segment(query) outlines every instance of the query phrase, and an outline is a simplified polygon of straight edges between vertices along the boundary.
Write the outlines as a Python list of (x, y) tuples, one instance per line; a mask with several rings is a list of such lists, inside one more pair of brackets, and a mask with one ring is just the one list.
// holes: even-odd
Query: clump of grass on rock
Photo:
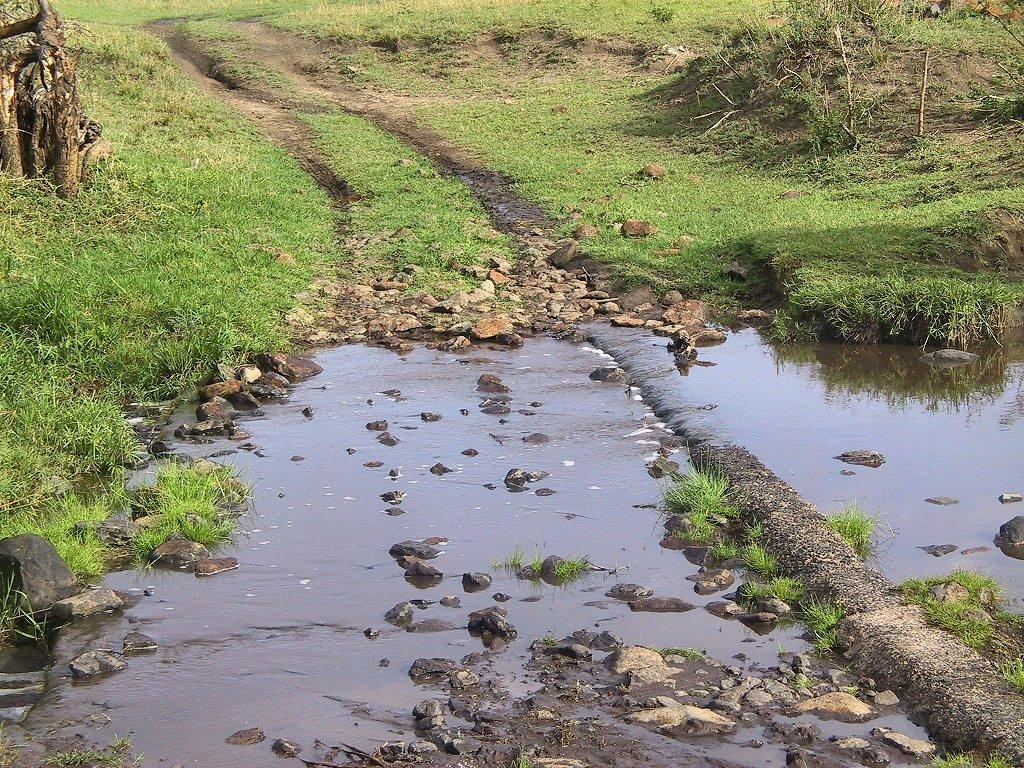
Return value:
[(870, 553), (873, 544), (873, 538), (877, 525), (877, 519), (869, 515), (854, 504), (849, 506), (837, 513), (829, 516), (827, 520), (828, 527), (840, 535), (862, 559)]

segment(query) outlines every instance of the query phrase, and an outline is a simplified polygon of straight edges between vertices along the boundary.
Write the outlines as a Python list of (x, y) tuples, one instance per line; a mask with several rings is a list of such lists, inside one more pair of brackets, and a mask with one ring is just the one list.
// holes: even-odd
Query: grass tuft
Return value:
[(556, 577), (563, 581), (572, 581), (580, 578), (590, 570), (590, 562), (588, 558), (584, 556), (574, 556), (566, 559), (559, 563), (555, 571)]
[(768, 552), (766, 548), (757, 542), (753, 541), (747, 545), (743, 552), (743, 557), (744, 565), (750, 570), (758, 573), (766, 577), (773, 577), (778, 573), (779, 567), (778, 561), (776, 557)]
[[(900, 585), (902, 593), (908, 601), (921, 606), (928, 621), (935, 626), (949, 631), (970, 647), (980, 650), (990, 644), (996, 634), (994, 622), (987, 610), (999, 606), (1003, 594), (998, 583), (989, 576), (959, 569), (947, 577), (936, 577), (925, 579), (910, 579)], [(949, 601), (938, 600), (932, 593), (933, 588), (945, 584), (953, 584), (963, 588), (963, 597)]]
[(745, 601), (752, 601), (760, 599), (776, 598), (791, 606), (795, 606), (804, 596), (806, 591), (804, 586), (799, 580), (788, 577), (779, 576), (765, 582), (748, 582), (743, 585), (740, 591)]
[(873, 543), (873, 538), (877, 525), (877, 519), (867, 514), (854, 504), (827, 518), (828, 527), (843, 537), (847, 542), (862, 559), (870, 553)]
[(1024, 694), (1024, 658), (1019, 658), (1005, 662), (1000, 666), (1000, 671), (1004, 678), (1015, 688), (1020, 692)]
[(800, 618), (807, 627), (812, 637), (815, 649), (820, 653), (831, 653), (835, 648), (838, 637), (838, 626), (846, 614), (841, 607), (834, 603), (812, 600), (800, 605)]
[(706, 653), (700, 649), (689, 647), (652, 647), (649, 648), (665, 657), (672, 656), (678, 656), (690, 660), (702, 660), (706, 659)]

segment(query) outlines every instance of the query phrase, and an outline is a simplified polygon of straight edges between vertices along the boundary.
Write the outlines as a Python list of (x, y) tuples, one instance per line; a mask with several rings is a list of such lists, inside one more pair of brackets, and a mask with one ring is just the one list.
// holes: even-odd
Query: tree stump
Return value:
[(68, 50), (64, 25), (47, 0), (33, 0), (27, 9), (22, 3), (8, 3), (0, 9), (0, 171), (19, 177), (36, 178), (50, 177), (59, 196), (72, 197), (77, 193), (86, 165), (103, 152), (99, 145), (100, 126), (86, 118), (79, 102), (76, 80), (77, 55)]

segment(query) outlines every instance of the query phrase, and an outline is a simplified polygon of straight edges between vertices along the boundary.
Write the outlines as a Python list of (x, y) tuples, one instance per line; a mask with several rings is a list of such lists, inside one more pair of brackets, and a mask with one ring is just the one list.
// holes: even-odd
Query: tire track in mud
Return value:
[[(251, 20), (233, 24), (251, 46), (256, 59), (295, 85), (301, 105), (314, 112), (323, 101), (351, 115), (364, 118), (429, 159), (441, 173), (461, 181), (486, 210), (496, 229), (517, 239), (521, 249), (557, 238), (553, 222), (539, 205), (518, 194), (511, 179), (483, 165), (473, 154), (419, 124), (410, 112), (376, 92), (354, 86), (337, 73), (326, 52), (314, 42)], [(149, 29), (167, 43), (177, 64), (208, 93), (230, 104), (262, 127), (269, 139), (286, 149), (333, 199), (346, 203), (359, 198), (358, 192), (331, 170), (325, 158), (316, 148), (317, 138), (314, 131), (302, 121), (289, 114), (290, 99), (254, 84), (232, 82), (200, 43), (181, 34), (170, 21), (149, 25)]]

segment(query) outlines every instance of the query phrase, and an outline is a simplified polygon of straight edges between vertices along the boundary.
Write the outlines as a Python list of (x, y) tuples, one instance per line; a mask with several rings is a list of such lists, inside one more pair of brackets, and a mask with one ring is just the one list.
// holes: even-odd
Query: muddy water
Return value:
[[(492, 660), (511, 694), (530, 688), (520, 664), (533, 639), (588, 628), (608, 629), (636, 644), (703, 647), (718, 659), (750, 668), (776, 663), (780, 646), (799, 650), (798, 629), (782, 629), (762, 638), (739, 623), (719, 620), (699, 608), (684, 614), (637, 614), (603, 594), (616, 581), (636, 582), (700, 605), (716, 598), (696, 596), (685, 576), (697, 570), (681, 553), (660, 548), (659, 483), (648, 476), (644, 461), (668, 438), (648, 409), (621, 386), (591, 382), (587, 375), (604, 359), (594, 350), (539, 338), (518, 351), (486, 352), (465, 359), (421, 349), (403, 358), (379, 349), (349, 346), (319, 355), (324, 374), (296, 388), (289, 404), (267, 406), (263, 416), (244, 423), (259, 451), (244, 451), (226, 440), (181, 451), (233, 463), (254, 483), (254, 510), (232, 548), (242, 567), (209, 579), (153, 570), (112, 574), (106, 585), (140, 593), (140, 602), (123, 616), (73, 624), (59, 634), (53, 687), (26, 724), (37, 735), (63, 722), (97, 737), (131, 732), (146, 765), (277, 766), (268, 744), (281, 736), (310, 746), (315, 738), (372, 747), (379, 739), (410, 737), (408, 711), (430, 693), (411, 684), (406, 671), (418, 656), (459, 658), (482, 647), (463, 628), (469, 611), (491, 605), (498, 590), (513, 596), (505, 605), (520, 637)], [(489, 565), (516, 548), (535, 554), (586, 554), (595, 564), (629, 569), (615, 576), (597, 573), (577, 584), (559, 587), (519, 580)], [(65, 677), (67, 660), (90, 647), (118, 647), (129, 629), (149, 633), (162, 647), (150, 656), (130, 658), (128, 669), (96, 684), (73, 684)], [(416, 590), (387, 553), (393, 542), (432, 536), (451, 538), (435, 563), (447, 576), (436, 588)], [(458, 610), (432, 604), (415, 619), (446, 619), (461, 628), (432, 634), (411, 633), (386, 625), (382, 614), (394, 604), (416, 597), (436, 601), (448, 593), (462, 598)], [(779, 747), (743, 748), (761, 729), (744, 728), (727, 742), (684, 747), (695, 756), (706, 752), (747, 765), (785, 765)], [(512, 391), (508, 416), (482, 414), (475, 381), (485, 371), (499, 374)], [(551, 473), (524, 493), (510, 493), (501, 481), (513, 466)], [(269, 742), (249, 747), (225, 745), (227, 735), (253, 725), (265, 729)], [(465, 594), (460, 583), (464, 571), (491, 571), (495, 583), (482, 593)], [(379, 495), (396, 489), (407, 492), (401, 516), (388, 516)], [(400, 444), (383, 446), (365, 424), (384, 418)], [(526, 444), (521, 438), (538, 431), (552, 438), (543, 445)], [(441, 477), (428, 472), (439, 461), (456, 471)], [(909, 733), (921, 733), (907, 722), (880, 719)], [(867, 728), (829, 725), (830, 732), (853, 733)], [(377, 641), (363, 636), (367, 626), (381, 629)], [(441, 414), (440, 422), (424, 422), (423, 411)], [(531, 492), (541, 486), (556, 492), (545, 497)]]
[[(701, 350), (699, 365), (680, 375), (665, 354), (664, 341), (637, 331), (600, 328), (596, 339), (644, 382), (644, 389), (671, 426), (694, 438), (742, 444), (823, 511), (834, 511), (854, 501), (883, 521), (878, 550), (879, 567), (895, 580), (965, 568), (991, 573), (1002, 582), (1018, 611), (1024, 594), (1024, 562), (1007, 557), (992, 543), (1001, 523), (1024, 512), (1024, 504), (1000, 504), (999, 494), (1024, 490), (1024, 350), (1016, 346), (987, 350), (979, 362), (963, 368), (939, 369), (922, 362), (918, 349), (892, 346), (860, 347), (827, 344), (767, 346), (753, 329), (733, 335), (725, 345)], [(854, 448), (880, 451), (887, 459), (880, 468), (850, 466), (833, 458)], [(937, 558), (920, 548), (936, 545), (957, 545), (954, 552)], [(945, 496), (959, 500), (948, 507), (929, 503), (926, 499)], [(979, 546), (988, 550), (962, 554)]]

